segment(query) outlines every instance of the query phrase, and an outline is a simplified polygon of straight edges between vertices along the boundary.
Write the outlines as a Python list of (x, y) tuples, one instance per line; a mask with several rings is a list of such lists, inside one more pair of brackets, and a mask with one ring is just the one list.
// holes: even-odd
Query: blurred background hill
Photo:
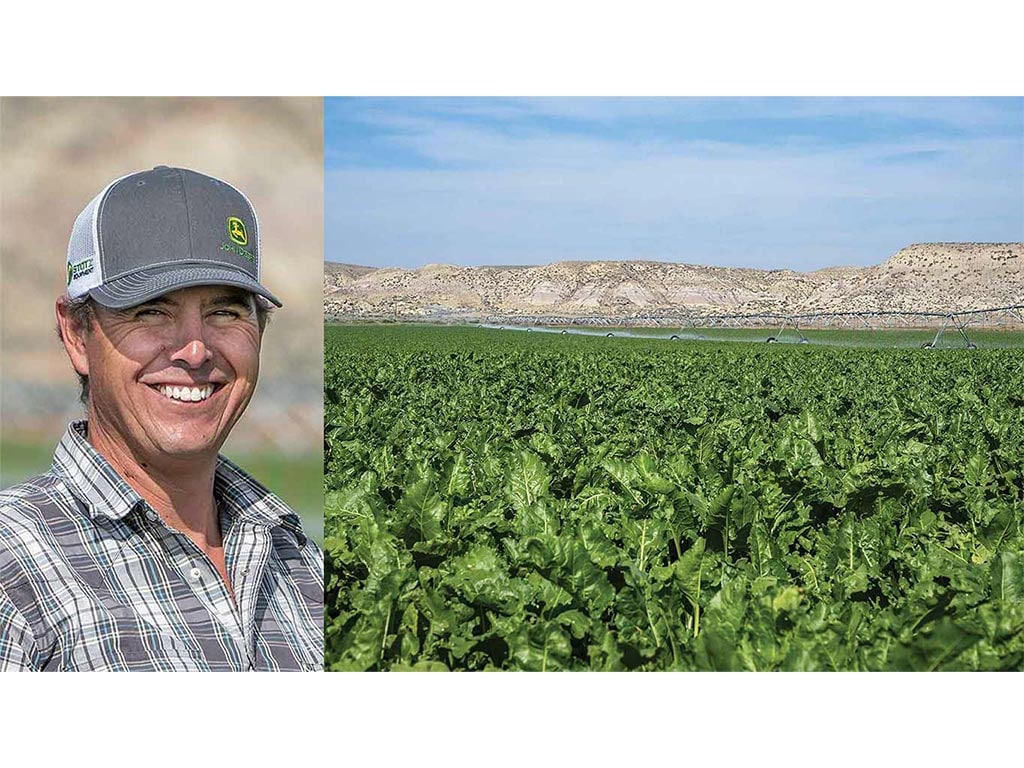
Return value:
[(253, 203), (261, 224), (262, 280), (283, 302), (265, 335), (260, 384), (252, 403), (224, 449), (318, 525), (322, 525), (322, 363), (323, 143), (322, 99), (313, 98), (3, 98), (0, 107), (0, 487), (45, 469), (67, 422), (81, 416), (76, 377), (54, 333), (54, 299), (65, 290), (64, 267), (68, 238), (76, 215), (112, 179), (158, 165), (182, 166), (224, 179), (241, 189)]

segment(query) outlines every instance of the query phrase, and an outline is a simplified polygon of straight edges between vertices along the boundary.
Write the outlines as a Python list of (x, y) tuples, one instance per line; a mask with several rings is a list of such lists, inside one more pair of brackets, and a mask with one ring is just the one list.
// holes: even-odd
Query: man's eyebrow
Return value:
[(128, 314), (148, 307), (161, 306), (175, 306), (174, 302), (164, 296), (158, 296), (133, 306), (113, 311), (123, 314)]
[(240, 306), (250, 310), (254, 308), (251, 294), (243, 291), (239, 291), (213, 296), (207, 303), (208, 306)]

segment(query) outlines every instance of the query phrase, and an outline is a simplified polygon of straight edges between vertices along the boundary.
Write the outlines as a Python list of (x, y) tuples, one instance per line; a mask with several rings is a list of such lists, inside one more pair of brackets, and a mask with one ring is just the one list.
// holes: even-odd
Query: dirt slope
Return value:
[(515, 316), (598, 316), (616, 320), (660, 312), (739, 313), (802, 313), (856, 311), (951, 311), (984, 308), (1024, 302), (1024, 243), (931, 243), (910, 245), (875, 267), (834, 267), (807, 273), (784, 270), (762, 270), (641, 261), (565, 262), (529, 267), (463, 267), (431, 264), (416, 270), (358, 267), (327, 262), (324, 277), (324, 303), (327, 319), (476, 319)]

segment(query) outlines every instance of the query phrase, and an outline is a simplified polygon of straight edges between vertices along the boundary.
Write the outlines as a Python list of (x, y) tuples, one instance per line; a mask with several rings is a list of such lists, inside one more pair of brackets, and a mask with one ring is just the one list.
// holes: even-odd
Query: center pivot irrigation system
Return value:
[[(486, 318), (478, 325), (489, 328), (609, 336), (619, 335), (612, 331), (599, 331), (601, 327), (627, 328), (632, 327), (679, 329), (670, 339), (708, 339), (704, 332), (716, 329), (764, 329), (771, 333), (777, 325), (778, 330), (764, 339), (768, 343), (778, 343), (789, 329), (796, 343), (810, 344), (804, 330), (928, 330), (935, 329), (935, 337), (921, 345), (926, 349), (937, 348), (946, 330), (955, 329), (967, 350), (978, 348), (968, 334), (968, 326), (996, 330), (1024, 330), (1024, 303), (999, 307), (972, 310), (931, 312), (888, 311), (824, 312), (797, 314), (764, 313), (756, 314), (701, 314), (667, 311), (637, 314), (622, 318), (609, 318), (605, 316), (503, 316)], [(625, 331), (620, 331), (620, 335), (638, 335)]]

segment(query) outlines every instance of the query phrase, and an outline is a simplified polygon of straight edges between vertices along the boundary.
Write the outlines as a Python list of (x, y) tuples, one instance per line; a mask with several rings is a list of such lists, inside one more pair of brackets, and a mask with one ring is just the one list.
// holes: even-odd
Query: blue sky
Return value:
[(938, 241), (1024, 241), (1024, 98), (1009, 98), (462, 98), (332, 98), (325, 101), (326, 256), (329, 260), (372, 266), (540, 264), (563, 260), (640, 259), (735, 266), (808, 270), (827, 266), (876, 264), (910, 243)]

